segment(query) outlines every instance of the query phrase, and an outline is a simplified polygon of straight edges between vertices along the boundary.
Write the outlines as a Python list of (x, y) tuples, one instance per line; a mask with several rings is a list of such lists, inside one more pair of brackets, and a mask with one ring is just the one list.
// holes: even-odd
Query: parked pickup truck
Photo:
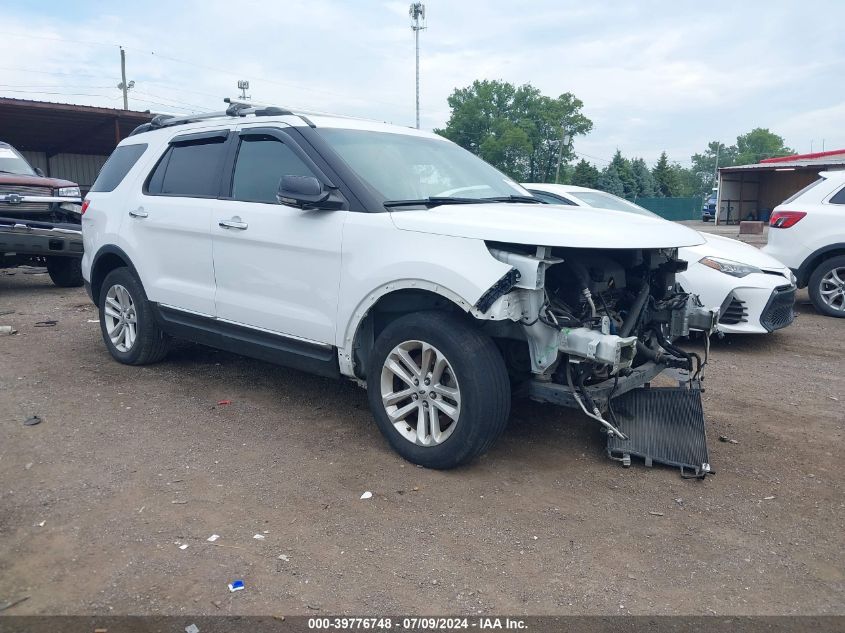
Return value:
[(0, 269), (26, 264), (46, 267), (52, 281), (59, 287), (76, 287), (82, 285), (81, 260), (83, 249), (81, 230), (81, 198), (79, 186), (69, 181), (45, 177), (41, 170), (33, 168), (15, 148), (0, 140)]

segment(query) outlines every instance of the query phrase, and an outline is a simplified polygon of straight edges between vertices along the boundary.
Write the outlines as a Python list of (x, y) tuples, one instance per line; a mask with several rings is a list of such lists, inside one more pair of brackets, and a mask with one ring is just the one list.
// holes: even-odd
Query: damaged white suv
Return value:
[(367, 387), (374, 419), (394, 449), (409, 461), (429, 467), (449, 469), (486, 451), (506, 426), (513, 390), (537, 400), (581, 408), (619, 440), (627, 436), (614, 425), (610, 399), (643, 385), (669, 366), (698, 373), (702, 360), (675, 347), (670, 341), (694, 328), (709, 331), (716, 316), (675, 287), (676, 248), (702, 242), (696, 231), (654, 218), (592, 209), (563, 213), (534, 199), (527, 191), (482, 160), (437, 135), (391, 125), (232, 102), (226, 112), (189, 118), (159, 117), (123, 141), (103, 169), (83, 208), (84, 276), (92, 299), (99, 307), (103, 339), (113, 357), (124, 364), (143, 364), (162, 360), (173, 336), (320, 374), (349, 378)]

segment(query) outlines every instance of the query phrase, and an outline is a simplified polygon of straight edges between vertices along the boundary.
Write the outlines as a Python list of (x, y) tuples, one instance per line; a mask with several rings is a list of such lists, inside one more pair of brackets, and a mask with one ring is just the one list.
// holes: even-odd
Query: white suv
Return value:
[(657, 219), (592, 209), (566, 214), (535, 200), (526, 190), (472, 154), (437, 135), (381, 123), (233, 103), (226, 112), (189, 118), (157, 117), (122, 142), (105, 165), (83, 207), (84, 275), (91, 298), (98, 305), (104, 343), (115, 360), (135, 365), (161, 361), (173, 336), (325, 375), (346, 377), (366, 386), (375, 420), (392, 446), (410, 462), (445, 469), (468, 461), (490, 447), (507, 422), (513, 385), (535, 400), (581, 408), (618, 438), (626, 437), (605, 416), (610, 398), (641, 386), (669, 366), (699, 372), (701, 360), (674, 347), (670, 341), (692, 327), (710, 329), (716, 316), (676, 288), (677, 248), (702, 242), (696, 231)]
[(797, 277), (799, 287), (807, 287), (810, 298), (817, 310), (829, 316), (845, 318), (845, 170), (819, 173), (820, 178), (791, 197), (775, 208), (771, 216), (768, 243), (762, 250), (791, 268)]

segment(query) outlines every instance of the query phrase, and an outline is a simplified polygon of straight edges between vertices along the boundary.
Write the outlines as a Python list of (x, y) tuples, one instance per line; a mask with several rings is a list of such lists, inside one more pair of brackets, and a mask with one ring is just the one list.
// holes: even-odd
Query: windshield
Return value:
[(581, 191), (573, 191), (568, 194), (580, 200), (589, 206), (644, 215), (647, 216), (660, 217), (646, 209), (614, 195), (603, 192)]
[(7, 173), (32, 176), (37, 175), (27, 161), (10, 146), (6, 145), (0, 145), (0, 173)]
[(387, 201), (421, 200), (433, 197), (452, 197), (477, 200), (488, 198), (532, 195), (518, 184), (473, 154), (448, 141), (404, 134), (358, 130), (325, 128), (317, 130), (328, 143), (349, 165), (353, 170)]

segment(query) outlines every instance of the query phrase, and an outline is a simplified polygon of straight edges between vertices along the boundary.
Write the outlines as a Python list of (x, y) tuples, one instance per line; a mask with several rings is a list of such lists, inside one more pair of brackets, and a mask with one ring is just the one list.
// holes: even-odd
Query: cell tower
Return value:
[(419, 52), (419, 35), (420, 31), (426, 28), (425, 7), (421, 1), (417, 0), (410, 4), (409, 13), (411, 20), (411, 27), (414, 32), (415, 40), (416, 64), (416, 128), (420, 129), (419, 98), (420, 91)]

